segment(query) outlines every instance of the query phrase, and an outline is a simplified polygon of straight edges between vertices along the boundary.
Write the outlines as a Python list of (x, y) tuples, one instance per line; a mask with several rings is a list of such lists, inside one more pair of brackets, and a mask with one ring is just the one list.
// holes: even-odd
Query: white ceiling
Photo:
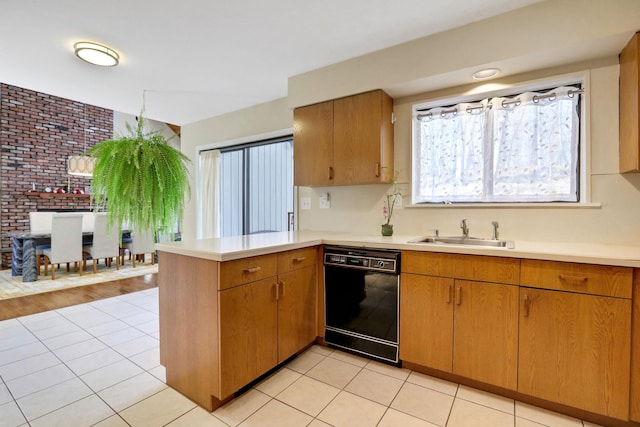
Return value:
[[(538, 0), (253, 0), (0, 0), (0, 82), (137, 115), (145, 102), (145, 117), (165, 122), (181, 125), (287, 96), (288, 77), (408, 41), (480, 20), (534, 3)], [(121, 57), (120, 66), (113, 68), (100, 68), (83, 62), (73, 56), (73, 43), (82, 40), (100, 42), (118, 51)]]

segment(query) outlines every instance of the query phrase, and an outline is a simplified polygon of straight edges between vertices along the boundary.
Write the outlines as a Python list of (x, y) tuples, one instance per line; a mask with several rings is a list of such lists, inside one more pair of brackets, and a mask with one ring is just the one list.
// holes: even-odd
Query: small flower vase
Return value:
[(393, 225), (391, 224), (382, 224), (381, 228), (381, 232), (382, 236), (392, 236), (393, 234)]

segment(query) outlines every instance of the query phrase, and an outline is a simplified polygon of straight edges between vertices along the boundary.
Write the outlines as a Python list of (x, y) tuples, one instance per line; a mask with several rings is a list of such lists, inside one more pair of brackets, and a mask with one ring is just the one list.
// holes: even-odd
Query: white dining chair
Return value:
[[(39, 211), (29, 212), (30, 230), (31, 234), (51, 234), (52, 218), (55, 212)], [(42, 254), (43, 250), (51, 247), (49, 242), (36, 241), (36, 269), (38, 276), (40, 273), (40, 269)]]
[(82, 213), (83, 217), (83, 232), (92, 232), (94, 231), (95, 223), (95, 219), (96, 217), (95, 212), (84, 212)]
[[(116, 226), (109, 228), (107, 214), (103, 213), (94, 213), (90, 221), (93, 225), (93, 238), (92, 245), (83, 245), (83, 266), (86, 267), (87, 254), (93, 259), (93, 272), (96, 273), (98, 264), (100, 259), (105, 258), (105, 266), (110, 266), (112, 258), (116, 258), (116, 270), (118, 270), (120, 265), (119, 258), (120, 250), (119, 246), (120, 230)], [(87, 219), (85, 214), (85, 225)]]
[(51, 233), (52, 225), (52, 218), (55, 212), (45, 212), (35, 211), (33, 212), (29, 212), (30, 228), (30, 233), (41, 233), (46, 234)]
[(46, 276), (49, 264), (51, 264), (51, 274), (52, 280), (55, 279), (55, 268), (53, 264), (67, 263), (67, 268), (69, 268), (69, 263), (74, 262), (81, 276), (83, 272), (82, 265), (83, 256), (82, 247), (82, 214), (54, 214), (52, 218), (51, 237), (51, 247), (42, 250), (42, 254), (45, 258), (45, 274)]
[[(122, 245), (123, 250), (128, 249), (131, 255), (133, 268), (136, 266), (136, 257), (141, 255), (144, 263), (144, 254), (151, 253), (151, 264), (155, 264), (155, 240), (153, 231), (149, 230), (143, 231), (131, 231), (131, 242), (123, 242)], [(122, 253), (122, 261), (124, 264), (124, 250)]]

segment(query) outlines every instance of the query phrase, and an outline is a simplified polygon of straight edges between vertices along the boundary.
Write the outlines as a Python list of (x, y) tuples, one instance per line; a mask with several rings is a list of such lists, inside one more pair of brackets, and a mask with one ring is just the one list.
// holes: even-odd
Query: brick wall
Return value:
[[(69, 196), (57, 197), (40, 197), (39, 193), (47, 187), (80, 188), (90, 187), (90, 178), (71, 176), (66, 173), (66, 160), (69, 155), (78, 155), (95, 144), (113, 137), (113, 111), (38, 92), (0, 83), (0, 228), (2, 248), (10, 248), (12, 244), (7, 232), (29, 230), (28, 212), (39, 210), (85, 210), (90, 208), (90, 198)], [(3, 265), (7, 265), (11, 257), (3, 253)], [(35, 183), (36, 191), (29, 193)]]

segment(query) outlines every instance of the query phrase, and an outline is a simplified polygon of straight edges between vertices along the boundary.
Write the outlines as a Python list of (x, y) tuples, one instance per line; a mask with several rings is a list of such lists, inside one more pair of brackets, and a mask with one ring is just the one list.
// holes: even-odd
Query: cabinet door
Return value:
[(316, 265), (307, 267), (279, 275), (278, 320), (278, 363), (282, 362), (315, 340), (316, 336)]
[[(276, 278), (272, 277), (218, 292), (219, 304), (220, 367), (221, 385), (221, 398), (227, 397), (262, 374), (277, 365), (277, 321)], [(194, 329), (203, 325), (192, 325)]]
[(631, 172), (636, 172), (640, 170), (640, 91), (640, 34), (637, 33), (632, 37), (619, 56), (620, 71), (619, 78), (619, 169), (620, 173)]
[(518, 316), (518, 287), (500, 284), (455, 280), (455, 291), (453, 373), (483, 382), (514, 390), (517, 385)]
[[(393, 102), (384, 92), (379, 90), (334, 100), (334, 162), (335, 178), (334, 183), (343, 185), (388, 182), (392, 182), (393, 164), (392, 142), (388, 141), (385, 131), (386, 127), (391, 128), (391, 108), (385, 108), (388, 117), (383, 117), (383, 98), (389, 106)], [(387, 150), (390, 145), (391, 151)]]
[(630, 405), (630, 420), (640, 423), (640, 269), (636, 268), (634, 272), (633, 287), (633, 296), (632, 321), (631, 368), (630, 374), (631, 382), (630, 394), (631, 398)]
[(428, 276), (424, 276), (402, 273), (400, 287), (400, 359), (447, 372), (451, 372), (452, 366), (453, 331), (453, 279)]
[(332, 184), (333, 180), (333, 100), (309, 106), (294, 109), (294, 186), (320, 186)]
[(520, 291), (520, 335), (518, 381), (518, 391), (526, 394), (619, 419), (627, 419), (629, 414), (630, 325), (631, 300), (557, 291), (541, 290), (522, 287)]

